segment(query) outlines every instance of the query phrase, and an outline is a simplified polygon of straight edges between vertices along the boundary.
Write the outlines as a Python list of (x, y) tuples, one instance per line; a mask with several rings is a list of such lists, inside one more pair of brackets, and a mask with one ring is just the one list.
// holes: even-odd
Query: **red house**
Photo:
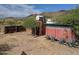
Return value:
[(60, 24), (56, 24), (50, 23), (52, 24), (46, 24), (46, 34), (49, 38), (54, 39), (59, 41), (63, 41), (64, 40), (66, 42), (72, 42), (76, 40), (76, 37), (71, 25), (66, 25)]

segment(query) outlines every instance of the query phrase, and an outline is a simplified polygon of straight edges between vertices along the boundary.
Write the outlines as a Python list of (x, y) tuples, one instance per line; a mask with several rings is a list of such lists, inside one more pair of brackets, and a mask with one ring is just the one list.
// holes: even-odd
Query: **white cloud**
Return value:
[(18, 4), (12, 5), (14, 4), (10, 4), (8, 5), (0, 5), (0, 16), (5, 17), (24, 17), (34, 13), (41, 13), (41, 11), (39, 10), (34, 9), (35, 7), (36, 6), (29, 5), (25, 5), (21, 4), (23, 5)]

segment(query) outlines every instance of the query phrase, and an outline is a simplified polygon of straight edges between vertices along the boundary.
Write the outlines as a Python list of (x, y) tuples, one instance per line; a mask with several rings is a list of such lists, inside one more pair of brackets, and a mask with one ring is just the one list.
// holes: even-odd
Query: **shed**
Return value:
[(26, 31), (26, 28), (22, 26), (9, 25), (4, 25), (0, 26), (0, 34), (5, 34), (10, 33), (19, 32)]

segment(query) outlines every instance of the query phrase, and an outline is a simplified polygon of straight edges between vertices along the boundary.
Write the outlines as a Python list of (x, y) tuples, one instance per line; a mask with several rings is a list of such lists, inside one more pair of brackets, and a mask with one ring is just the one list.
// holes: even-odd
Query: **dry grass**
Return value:
[(50, 55), (48, 54), (53, 55), (60, 55), (65, 54), (63, 55), (68, 54), (66, 55), (73, 54), (79, 54), (79, 48), (70, 48), (67, 46), (58, 44), (57, 42), (51, 42), (51, 41), (46, 39), (45, 36), (36, 37), (35, 39), (35, 37), (31, 35), (26, 32), (20, 32), (18, 33), (9, 34), (5, 34), (1, 36), (0, 37), (0, 45), (5, 44), (7, 44), (7, 46), (12, 47), (4, 52), (8, 53), (6, 54), (13, 55), (18, 55), (22, 53), (22, 51), (23, 51), (30, 55), (30, 54), (37, 55)]

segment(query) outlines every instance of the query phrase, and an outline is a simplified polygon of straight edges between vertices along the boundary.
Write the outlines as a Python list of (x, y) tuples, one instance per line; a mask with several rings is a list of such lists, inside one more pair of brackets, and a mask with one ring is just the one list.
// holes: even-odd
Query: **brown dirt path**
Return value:
[(7, 44), (11, 46), (14, 46), (8, 51), (6, 51), (7, 54), (12, 55), (19, 55), (23, 52), (21, 51), (25, 51), (27, 54), (32, 55), (64, 55), (62, 54), (66, 55), (68, 55), (72, 54), (70, 55), (75, 54), (79, 54), (79, 48), (70, 48), (67, 46), (58, 44), (58, 42), (51, 42), (51, 41), (46, 39), (45, 36), (40, 36), (35, 38), (35, 37), (25, 32), (21, 32), (17, 33), (9, 34), (5, 34), (1, 36), (0, 37), (0, 44)]

